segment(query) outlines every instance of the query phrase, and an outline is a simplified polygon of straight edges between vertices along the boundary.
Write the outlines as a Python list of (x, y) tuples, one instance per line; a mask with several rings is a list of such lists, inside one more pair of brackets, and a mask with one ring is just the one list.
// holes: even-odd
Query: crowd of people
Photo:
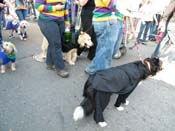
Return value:
[[(46, 57), (46, 61), (47, 69), (55, 70), (58, 75), (64, 78), (68, 78), (69, 74), (64, 62), (61, 48), (64, 37), (64, 33), (66, 29), (76, 28), (77, 20), (82, 20), (77, 24), (82, 27), (80, 29), (90, 35), (94, 46), (90, 48), (87, 56), (89, 60), (91, 60), (90, 64), (85, 68), (85, 72), (90, 75), (91, 75), (98, 71), (110, 68), (111, 63), (113, 58), (117, 58), (121, 55), (119, 49), (123, 36), (123, 26), (126, 18), (129, 18), (129, 22), (131, 27), (129, 30), (134, 37), (137, 44), (146, 44), (147, 40), (155, 41), (160, 27), (160, 21), (164, 20), (165, 23), (167, 19), (162, 19), (165, 15), (165, 8), (171, 10), (166, 15), (171, 13), (174, 6), (175, 6), (172, 0), (168, 4), (173, 6), (171, 9), (168, 5), (164, 5), (162, 9), (155, 9), (155, 4), (153, 4), (153, 0), (137, 0), (137, 6), (133, 9), (131, 5), (131, 1), (127, 0), (107, 0), (103, 1), (99, 0), (55, 0), (54, 2), (51, 0), (37, 0), (33, 1), (29, 0), (0, 0), (0, 24), (3, 21), (4, 7), (7, 6), (11, 15), (14, 17), (12, 19), (25, 20), (27, 15), (32, 11), (36, 18), (36, 9), (39, 13), (38, 20), (38, 24), (43, 35), (43, 39), (48, 41), (47, 51), (46, 55), (40, 57)], [(158, 56), (157, 51), (159, 47), (157, 47), (154, 53), (154, 56)], [(2, 36), (1, 29), (0, 32), (0, 42), (3, 42)], [(136, 32), (136, 26), (140, 24), (138, 32)], [(12, 8), (17, 15), (15, 16), (12, 12)]]

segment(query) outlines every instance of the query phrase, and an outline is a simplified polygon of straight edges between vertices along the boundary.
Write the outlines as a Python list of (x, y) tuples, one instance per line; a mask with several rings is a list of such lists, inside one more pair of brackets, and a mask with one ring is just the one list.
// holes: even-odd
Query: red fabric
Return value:
[(156, 39), (156, 44), (157, 42), (158, 44), (163, 36), (164, 32), (158, 32)]

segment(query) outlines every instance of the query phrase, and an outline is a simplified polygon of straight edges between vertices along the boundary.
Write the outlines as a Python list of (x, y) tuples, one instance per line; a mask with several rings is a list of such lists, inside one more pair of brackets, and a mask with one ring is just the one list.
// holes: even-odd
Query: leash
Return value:
[(139, 45), (136, 41), (135, 45), (137, 52), (139, 58), (142, 63), (144, 63), (144, 61), (141, 55), (139, 47)]
[(131, 23), (131, 28), (132, 32), (131, 32), (133, 35), (135, 41), (133, 46), (131, 47), (129, 47), (129, 49), (133, 49), (136, 48), (138, 56), (141, 62), (144, 64), (144, 62), (142, 61), (144, 61), (140, 52), (139, 46), (139, 42), (138, 44), (135, 34), (135, 32), (132, 19), (130, 18), (132, 17), (129, 17), (130, 25)]

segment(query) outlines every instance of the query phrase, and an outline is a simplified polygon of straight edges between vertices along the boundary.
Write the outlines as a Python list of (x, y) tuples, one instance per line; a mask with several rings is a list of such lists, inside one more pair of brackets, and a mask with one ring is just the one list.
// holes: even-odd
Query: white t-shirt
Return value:
[(152, 4), (146, 4), (142, 6), (140, 10), (142, 14), (142, 21), (153, 21), (153, 19), (154, 13)]

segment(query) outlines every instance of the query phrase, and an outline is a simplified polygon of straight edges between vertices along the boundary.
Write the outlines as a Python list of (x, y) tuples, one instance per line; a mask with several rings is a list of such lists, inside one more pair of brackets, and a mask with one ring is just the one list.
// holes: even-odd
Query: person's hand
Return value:
[(56, 10), (61, 10), (65, 8), (65, 4), (57, 4), (56, 6)]

